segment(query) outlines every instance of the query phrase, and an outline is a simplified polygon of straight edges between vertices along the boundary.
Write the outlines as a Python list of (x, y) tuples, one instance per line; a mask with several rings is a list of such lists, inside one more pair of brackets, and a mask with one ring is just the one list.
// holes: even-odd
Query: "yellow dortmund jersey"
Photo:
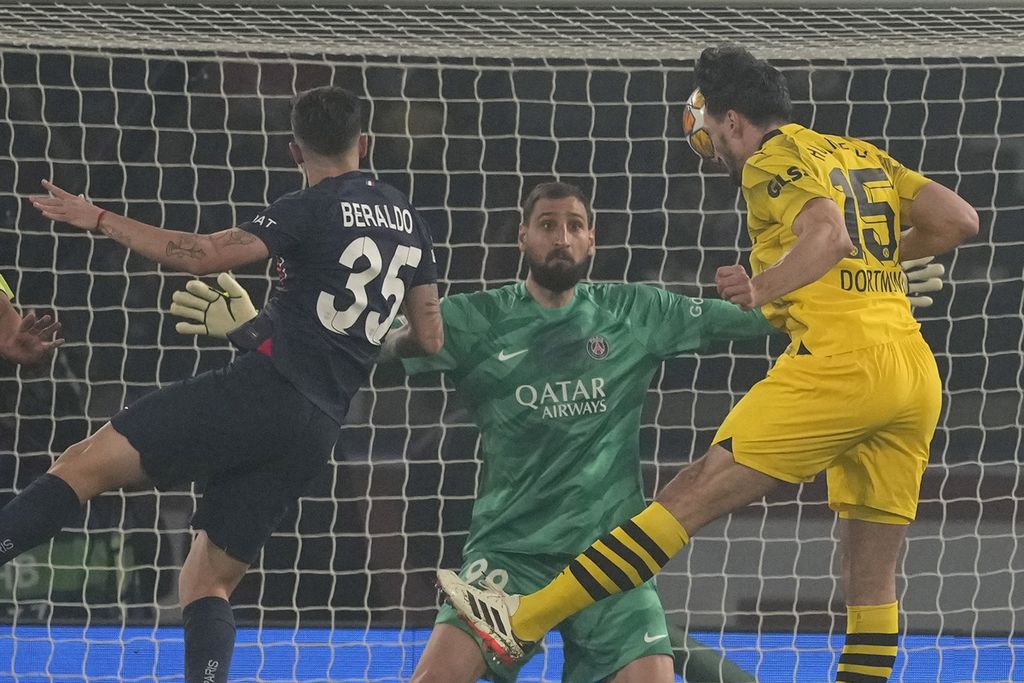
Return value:
[(13, 300), (13, 293), (5, 279), (0, 274), (0, 292), (4, 293), (9, 299)]
[(748, 208), (748, 228), (753, 244), (750, 261), (755, 275), (777, 263), (794, 245), (793, 221), (808, 201), (817, 197), (831, 197), (842, 211), (855, 250), (816, 281), (763, 306), (762, 311), (775, 326), (786, 330), (792, 338), (788, 353), (809, 352), (816, 355), (828, 355), (884, 343), (920, 329), (911, 313), (899, 260), (901, 200), (912, 200), (929, 179), (908, 169), (871, 144), (855, 139), (821, 134), (796, 124), (783, 125), (747, 162), (743, 170), (742, 189)]

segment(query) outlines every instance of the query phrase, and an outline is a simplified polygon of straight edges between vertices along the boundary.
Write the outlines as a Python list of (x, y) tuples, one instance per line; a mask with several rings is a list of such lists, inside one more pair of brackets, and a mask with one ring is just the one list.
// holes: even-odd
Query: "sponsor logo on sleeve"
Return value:
[(790, 166), (786, 171), (787, 177), (783, 178), (781, 175), (777, 175), (767, 184), (767, 193), (770, 197), (775, 198), (779, 197), (782, 191), (785, 186), (802, 178), (804, 174), (797, 166)]

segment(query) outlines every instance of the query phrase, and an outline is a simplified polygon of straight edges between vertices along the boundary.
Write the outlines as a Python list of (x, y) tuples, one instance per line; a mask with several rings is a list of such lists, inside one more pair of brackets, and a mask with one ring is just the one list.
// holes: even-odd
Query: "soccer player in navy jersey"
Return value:
[(404, 194), (358, 170), (367, 148), (358, 97), (339, 87), (321, 87), (299, 94), (293, 103), (291, 152), (306, 176), (307, 188), (283, 196), (246, 224), (205, 236), (157, 228), (105, 210), (44, 180), (48, 196), (33, 197), (33, 204), (48, 218), (104, 234), (168, 268), (196, 274), (215, 272), (274, 257), (281, 281), (263, 312), (232, 333), (231, 340), (245, 352), (227, 367), (190, 378), (150, 394), (120, 412), (92, 436), (66, 450), (49, 470), (0, 511), (0, 565), (50, 538), (77, 518), (82, 503), (107, 490), (153, 484), (162, 489), (195, 480), (206, 488), (191, 524), (197, 532), (180, 574), (179, 593), (183, 609), (186, 683), (226, 682), (236, 631), (228, 598), (288, 508), (327, 462), (351, 397), (364, 382), (400, 307), (411, 324), (402, 333), (411, 346), (432, 354), (444, 345), (429, 229)]

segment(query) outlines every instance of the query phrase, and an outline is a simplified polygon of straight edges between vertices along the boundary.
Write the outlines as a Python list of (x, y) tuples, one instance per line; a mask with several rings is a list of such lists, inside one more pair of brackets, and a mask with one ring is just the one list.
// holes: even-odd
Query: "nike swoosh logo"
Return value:
[(667, 634), (655, 635), (657, 636), (652, 636), (648, 633), (645, 633), (644, 638), (645, 643), (651, 643), (656, 642), (667, 637)]
[(520, 355), (526, 353), (529, 349), (525, 349), (511, 353), (507, 353), (503, 350), (500, 351), (498, 355), (498, 359), (503, 362)]

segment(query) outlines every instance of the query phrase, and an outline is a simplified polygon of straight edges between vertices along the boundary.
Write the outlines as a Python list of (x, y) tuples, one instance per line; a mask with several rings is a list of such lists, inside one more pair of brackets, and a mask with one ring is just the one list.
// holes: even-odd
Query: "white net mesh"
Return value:
[[(925, 484), (919, 521), (911, 529), (901, 590), (908, 634), (894, 680), (1024, 680), (1024, 571), (1018, 462), (1022, 424), (1024, 148), (1024, 17), (1015, 10), (445, 8), (47, 5), (0, 3), (5, 32), (0, 41), (0, 172), (11, 193), (0, 196), (0, 266), (22, 306), (57, 310), (69, 340), (49, 372), (9, 368), (0, 379), (0, 465), (5, 495), (21, 489), (67, 447), (149, 389), (225, 363), (229, 349), (179, 336), (164, 311), (186, 278), (163, 271), (111, 242), (43, 221), (24, 200), (47, 177), (137, 220), (207, 233), (238, 223), (301, 182), (287, 154), (289, 99), (297, 90), (333, 82), (365, 94), (370, 104), (371, 169), (411, 195), (433, 227), (447, 293), (500, 286), (521, 273), (515, 231), (523, 189), (555, 176), (581, 184), (595, 198), (599, 245), (593, 280), (652, 282), (684, 293), (712, 295), (714, 268), (741, 260), (747, 245), (738, 193), (725, 176), (700, 174), (697, 159), (678, 137), (678, 116), (691, 84), (692, 59), (704, 45), (737, 39), (787, 72), (799, 120), (820, 130), (865, 137), (959, 192), (980, 210), (983, 231), (974, 241), (945, 259), (949, 283), (932, 308), (919, 312), (946, 381), (945, 406)], [(233, 599), (242, 630), (233, 670), (237, 680), (405, 680), (413, 669), (435, 610), (434, 568), (457, 566), (476, 484), (476, 433), (459, 401), (433, 377), (404, 379), (397, 368), (381, 367), (353, 405), (331, 468), (272, 541)], [(172, 680), (181, 673), (174, 586), (194, 494), (181, 492), (106, 495), (90, 505), (83, 534), (69, 533), (0, 571), (0, 605), (13, 629), (0, 630), (1, 675), (27, 680)], [(837, 660), (842, 624), (834, 523), (815, 484), (714, 524), (660, 581), (670, 618), (765, 681), (824, 681)], [(643, 460), (652, 488), (706, 446), (729, 406), (767, 370), (773, 350), (762, 342), (668, 362), (649, 395), (642, 436)], [(558, 657), (551, 653), (520, 680), (557, 680)], [(240, 278), (259, 302), (269, 291), (264, 271), (252, 269)]]
[(701, 6), (575, 7), (548, 2), (546, 6), (429, 5), (324, 3), (313, 6), (304, 3), (194, 4), (105, 3), (63, 7), (55, 14), (47, 3), (1, 3), (0, 16), (7, 27), (5, 42), (15, 45), (37, 44), (42, 31), (50, 45), (215, 51), (268, 50), (307, 54), (353, 54), (480, 57), (679, 58), (715, 42), (740, 42), (762, 56), (782, 59), (794, 56), (874, 57), (1018, 55), (1024, 18), (1017, 7), (921, 7), (927, 0), (916, 7), (823, 7), (739, 7)]

